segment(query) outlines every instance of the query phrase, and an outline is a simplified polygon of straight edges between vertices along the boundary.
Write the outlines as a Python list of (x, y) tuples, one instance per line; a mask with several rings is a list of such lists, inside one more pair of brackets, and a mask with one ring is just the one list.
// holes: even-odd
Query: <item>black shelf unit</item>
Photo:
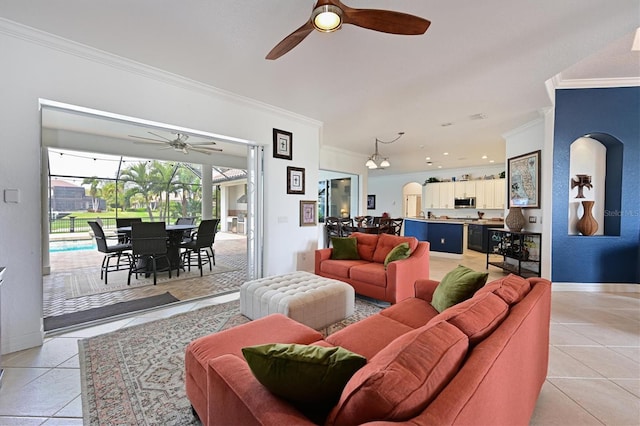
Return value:
[[(541, 233), (529, 232), (524, 231), (518, 232), (511, 231), (507, 229), (494, 229), (488, 229), (489, 240), (493, 243), (493, 250), (487, 252), (487, 260), (486, 265), (487, 269), (491, 265), (526, 278), (531, 277), (541, 277)], [(508, 259), (512, 259), (511, 263)]]

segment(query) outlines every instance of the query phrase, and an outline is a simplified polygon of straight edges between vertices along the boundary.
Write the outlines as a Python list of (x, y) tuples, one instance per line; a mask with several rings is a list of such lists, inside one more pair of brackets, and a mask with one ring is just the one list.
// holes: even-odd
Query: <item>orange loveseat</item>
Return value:
[[(315, 274), (328, 278), (339, 280), (347, 283), (354, 287), (356, 293), (362, 295), (393, 303), (400, 301), (413, 295), (413, 284), (417, 279), (429, 278), (429, 242), (420, 242), (414, 237), (405, 237), (388, 234), (370, 234), (354, 232), (350, 237), (357, 239), (357, 249), (360, 260), (336, 260), (331, 258), (333, 248), (318, 249), (315, 253)], [(407, 242), (411, 251), (410, 256), (406, 259), (393, 261), (385, 268), (384, 263), (386, 256), (394, 247), (403, 242)]]
[(511, 275), (486, 285), (471, 298), (439, 313), (429, 304), (438, 282), (423, 279), (415, 283), (415, 295), (324, 338), (316, 331), (278, 313), (192, 342), (186, 350), (186, 391), (195, 411), (205, 425), (310, 425), (315, 424), (293, 405), (273, 394), (257, 381), (241, 353), (241, 347), (272, 342), (340, 346), (366, 357), (368, 363), (353, 375), (326, 419), (326, 424), (413, 425), (528, 425), (546, 375), (548, 363), (551, 282), (540, 278), (525, 279)]

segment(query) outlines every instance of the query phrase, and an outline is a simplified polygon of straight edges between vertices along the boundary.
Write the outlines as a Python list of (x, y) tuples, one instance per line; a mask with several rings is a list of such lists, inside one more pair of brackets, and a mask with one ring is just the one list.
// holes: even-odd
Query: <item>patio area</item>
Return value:
[[(156, 285), (147, 285), (142, 287), (121, 289), (110, 291), (102, 289), (99, 293), (70, 298), (69, 282), (82, 276), (90, 276), (100, 284), (100, 265), (104, 256), (94, 248), (74, 249), (50, 252), (51, 274), (43, 277), (43, 318), (81, 311), (121, 302), (144, 298), (169, 292), (181, 301), (195, 299), (213, 295), (219, 288), (238, 288), (246, 279), (247, 258), (246, 239), (244, 235), (222, 232), (217, 232), (214, 246), (216, 265), (224, 265), (225, 272), (207, 274), (209, 268), (205, 265), (205, 275), (200, 277), (197, 269), (192, 267), (191, 278), (181, 271), (179, 279), (174, 273), (171, 279), (166, 279)], [(109, 273), (109, 283), (105, 287), (111, 286), (113, 282), (125, 280), (129, 272), (122, 270)], [(86, 246), (92, 241), (81, 237), (73, 243), (67, 243), (71, 247), (79, 245)], [(51, 241), (62, 240), (59, 236)], [(166, 272), (158, 276), (167, 276)], [(68, 235), (64, 240), (68, 241)]]

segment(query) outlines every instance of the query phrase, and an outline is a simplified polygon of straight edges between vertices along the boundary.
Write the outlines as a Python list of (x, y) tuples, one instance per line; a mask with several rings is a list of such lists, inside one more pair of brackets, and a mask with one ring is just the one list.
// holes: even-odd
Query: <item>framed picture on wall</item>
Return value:
[(367, 195), (367, 208), (368, 210), (372, 210), (376, 208), (376, 196), (374, 195)]
[(292, 147), (293, 139), (292, 134), (293, 133), (273, 128), (273, 157), (283, 159), (292, 160)]
[(288, 166), (287, 169), (287, 194), (305, 194), (305, 168), (300, 168)]
[(317, 202), (312, 200), (301, 200), (300, 203), (300, 226), (312, 226), (316, 225), (317, 221)]
[(509, 207), (517, 207), (540, 208), (540, 158), (541, 150), (533, 152), (508, 159), (507, 164), (508, 169), (507, 174), (507, 187), (508, 191)]

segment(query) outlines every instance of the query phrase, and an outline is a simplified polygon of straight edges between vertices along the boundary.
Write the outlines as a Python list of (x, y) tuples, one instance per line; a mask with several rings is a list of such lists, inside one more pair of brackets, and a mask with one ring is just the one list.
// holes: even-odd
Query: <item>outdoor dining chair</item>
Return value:
[(190, 241), (184, 242), (179, 246), (185, 250), (182, 255), (183, 260), (183, 264), (186, 264), (189, 271), (191, 270), (191, 263), (194, 258), (197, 258), (197, 262), (200, 272), (200, 276), (203, 276), (203, 259), (202, 255), (204, 251), (206, 258), (206, 262), (212, 271), (212, 265), (215, 265), (215, 253), (213, 246), (217, 229), (219, 223), (219, 219), (202, 220)]
[[(120, 270), (129, 269), (133, 260), (130, 252), (132, 248), (131, 244), (123, 243), (118, 243), (113, 245), (109, 245), (103, 229), (97, 221), (88, 221), (94, 235), (96, 242), (98, 251), (105, 254), (101, 266), (101, 280), (104, 279), (106, 285), (108, 282), (108, 272)], [(111, 260), (115, 258), (115, 264), (110, 264)]]
[[(140, 222), (143, 220), (140, 218), (116, 218), (116, 228), (128, 227), (134, 222)], [(118, 239), (120, 243), (130, 243), (130, 233), (126, 233), (118, 233)]]
[[(154, 285), (156, 285), (157, 279), (157, 272), (168, 271), (171, 279), (171, 267), (168, 255), (168, 237), (166, 231), (164, 222), (133, 222), (131, 225), (131, 245), (133, 253), (133, 261), (130, 266), (127, 284), (130, 285), (131, 275), (135, 273), (137, 279), (139, 273), (149, 274), (152, 271)], [(157, 261), (162, 259), (163, 263)]]

